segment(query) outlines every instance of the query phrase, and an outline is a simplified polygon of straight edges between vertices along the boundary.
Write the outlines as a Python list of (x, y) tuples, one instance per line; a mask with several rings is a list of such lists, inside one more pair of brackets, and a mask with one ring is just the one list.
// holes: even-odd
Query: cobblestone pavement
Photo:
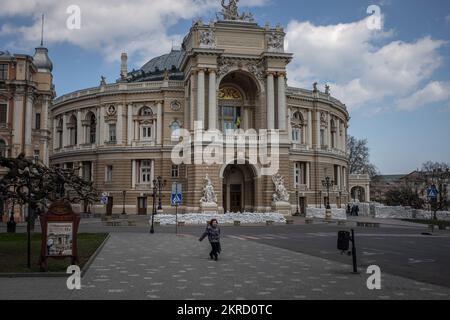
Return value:
[(78, 291), (68, 291), (65, 278), (30, 278), (0, 279), (0, 299), (146, 299), (213, 300), (226, 299), (234, 300), (321, 299), (450, 299), (450, 289), (422, 283), (397, 276), (382, 274), (382, 290), (369, 291), (366, 284), (369, 274), (352, 275), (350, 266), (319, 258), (250, 241), (245, 241), (235, 238), (225, 238), (222, 245), (223, 253), (218, 262), (208, 260), (209, 245), (206, 241), (201, 244), (195, 236), (187, 235), (120, 233), (113, 234), (82, 280), (82, 289)]

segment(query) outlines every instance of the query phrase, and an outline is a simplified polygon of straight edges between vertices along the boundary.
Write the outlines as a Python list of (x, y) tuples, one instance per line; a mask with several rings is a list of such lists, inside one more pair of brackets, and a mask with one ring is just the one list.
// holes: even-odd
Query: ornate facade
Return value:
[[(222, 13), (225, 19), (209, 24), (196, 21), (183, 41), (182, 48), (151, 60), (139, 70), (127, 73), (126, 56), (122, 55), (121, 77), (115, 84), (106, 84), (103, 80), (98, 87), (83, 90), (62, 96), (53, 101), (51, 120), (53, 138), (51, 160), (51, 165), (79, 167), (81, 176), (93, 180), (98, 191), (108, 193), (113, 213), (121, 213), (124, 199), (127, 213), (151, 214), (152, 181), (160, 175), (165, 182), (163, 189), (163, 212), (175, 212), (169, 201), (173, 182), (182, 183), (183, 202), (180, 212), (200, 212), (200, 201), (204, 198), (205, 178), (214, 190), (219, 212), (265, 212), (274, 210), (274, 194), (282, 192), (294, 212), (298, 202), (302, 211), (309, 207), (318, 207), (324, 203), (327, 191), (321, 184), (326, 175), (335, 182), (330, 191), (331, 206), (342, 206), (349, 200), (346, 148), (346, 139), (349, 117), (345, 106), (326, 92), (287, 87), (286, 68), (293, 56), (284, 51), (284, 32), (282, 28), (259, 27), (248, 15), (237, 15), (230, 9)], [(172, 164), (171, 153), (177, 142), (173, 142), (172, 135), (180, 128), (188, 130), (193, 134), (195, 130), (264, 129), (278, 130), (280, 134), (280, 178), (261, 175), (261, 166), (233, 161), (218, 165)], [(105, 206), (96, 203), (91, 209), (87, 205), (79, 209), (104, 214)], [(203, 128), (194, 127), (197, 121), (201, 121)], [(277, 185), (273, 181), (283, 180), (283, 186)]]
[[(49, 146), (51, 135), (49, 121), (49, 113), (51, 102), (55, 96), (52, 75), (52, 63), (48, 56), (48, 51), (42, 45), (36, 49), (34, 56), (19, 54), (11, 54), (5, 51), (0, 51), (0, 154), (4, 157), (16, 157), (23, 152), (28, 157), (41, 161), (47, 165), (49, 164)], [(7, 200), (5, 204), (0, 201), (0, 213), (7, 211), (13, 206)], [(5, 169), (0, 167), (0, 175), (6, 174)]]

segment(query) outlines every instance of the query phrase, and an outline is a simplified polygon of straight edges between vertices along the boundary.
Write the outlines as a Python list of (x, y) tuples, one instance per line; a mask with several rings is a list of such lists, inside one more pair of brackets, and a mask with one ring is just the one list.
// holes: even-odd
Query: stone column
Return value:
[(209, 125), (209, 129), (212, 130), (216, 130), (217, 128), (217, 98), (216, 77), (216, 71), (214, 70), (210, 70), (209, 73)]
[(312, 138), (313, 134), (312, 121), (312, 113), (309, 109), (308, 114), (308, 139), (307, 143), (311, 149), (313, 147), (313, 143)]
[(138, 121), (134, 121), (134, 139), (135, 141), (139, 141), (140, 139), (140, 128), (139, 123)]
[(53, 138), (52, 136), (53, 142), (53, 149), (55, 150), (57, 149), (59, 145), (58, 144), (58, 130), (57, 132), (58, 121), (55, 117), (53, 120)]
[(287, 122), (286, 115), (286, 83), (284, 74), (280, 74), (278, 77), (278, 129), (282, 131), (286, 131), (286, 120)]
[(246, 130), (250, 129), (250, 124), (249, 119), (250, 115), (249, 110), (246, 106), (243, 111), (243, 118), (244, 116), (243, 122), (244, 126), (244, 130)]
[(162, 101), (158, 101), (157, 104), (157, 144), (160, 145), (162, 144), (163, 139), (163, 103)]
[(151, 160), (151, 184), (153, 188), (154, 186), (153, 187), (153, 182), (155, 179), (155, 160)]
[(82, 141), (83, 137), (83, 132), (82, 119), (82, 114), (80, 110), (78, 110), (77, 115), (77, 144), (80, 145), (84, 143), (84, 141)]
[(26, 106), (25, 121), (26, 119), (25, 128), (25, 148), (26, 156), (30, 157), (33, 156), (32, 137), (32, 128), (33, 122), (32, 124), (33, 114), (33, 97), (29, 95), (27, 98), (26, 102)]
[(317, 133), (316, 143), (318, 149), (319, 148), (320, 150), (321, 146), (321, 113), (319, 112), (317, 112), (317, 124), (316, 122), (317, 128), (316, 127)]
[(205, 75), (204, 70), (199, 70), (198, 73), (198, 77), (197, 98), (197, 121), (201, 121), (204, 124), (200, 127), (203, 129), (205, 128), (205, 123), (204, 125), (205, 119)]
[(189, 100), (190, 104), (190, 108), (189, 113), (190, 111), (190, 130), (194, 130), (195, 112), (195, 93), (194, 88), (195, 76), (192, 74), (191, 73), (190, 80), (190, 98)]
[(103, 108), (101, 107), (97, 109), (97, 142), (96, 140), (98, 146), (104, 145), (105, 139), (105, 123), (104, 119)]
[(339, 190), (341, 190), (341, 166), (338, 166), (337, 169), (337, 185)]
[(132, 160), (132, 188), (133, 190), (136, 189), (136, 160)]
[(67, 130), (67, 116), (65, 113), (63, 116), (62, 137), (62, 148), (66, 147), (67, 144), (68, 146), (68, 135), (69, 137)]
[(341, 144), (340, 127), (340, 119), (337, 119), (336, 124), (337, 128), (336, 129), (336, 149), (341, 150)]
[(132, 145), (133, 137), (134, 139), (133, 116), (133, 108), (132, 104), (129, 104), (127, 108), (128, 108), (127, 117), (127, 143), (130, 147)]
[(41, 129), (44, 130), (49, 130), (48, 124), (49, 114), (48, 112), (49, 108), (49, 97), (45, 96), (43, 99), (41, 115), (42, 121), (41, 119), (42, 123)]
[(123, 125), (123, 113), (124, 109), (123, 105), (119, 105), (118, 108), (117, 122), (116, 131), (116, 136), (117, 144), (122, 144), (124, 139), (123, 138), (124, 134)]
[(291, 120), (293, 116), (292, 114), (292, 110), (290, 109), (287, 110), (289, 116), (288, 121), (287, 128), (288, 126), (288, 141), (292, 143), (293, 142), (292, 137), (292, 125)]
[(311, 187), (310, 180), (310, 162), (306, 162), (306, 181), (307, 189), (310, 190), (310, 185)]
[(267, 130), (271, 130), (275, 129), (275, 111), (274, 90), (274, 78), (273, 74), (269, 73), (267, 76)]
[(326, 149), (331, 149), (332, 144), (331, 141), (331, 114), (328, 114), (328, 120), (327, 124), (328, 122), (327, 136), (326, 134), (327, 140), (327, 144), (328, 148)]

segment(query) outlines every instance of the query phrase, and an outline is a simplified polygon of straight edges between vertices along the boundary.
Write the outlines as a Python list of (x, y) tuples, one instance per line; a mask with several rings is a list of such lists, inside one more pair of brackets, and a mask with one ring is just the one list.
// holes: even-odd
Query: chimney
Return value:
[(128, 73), (127, 66), (127, 59), (128, 61), (127, 55), (126, 53), (122, 53), (121, 58), (121, 68), (120, 75), (122, 80), (126, 79)]

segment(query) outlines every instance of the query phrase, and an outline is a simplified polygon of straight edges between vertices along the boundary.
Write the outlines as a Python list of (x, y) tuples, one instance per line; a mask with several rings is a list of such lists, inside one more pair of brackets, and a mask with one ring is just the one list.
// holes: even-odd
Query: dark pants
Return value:
[(211, 242), (210, 245), (211, 243), (212, 250), (210, 254), (210, 256), (218, 257), (218, 256), (220, 252), (220, 243), (218, 242)]

